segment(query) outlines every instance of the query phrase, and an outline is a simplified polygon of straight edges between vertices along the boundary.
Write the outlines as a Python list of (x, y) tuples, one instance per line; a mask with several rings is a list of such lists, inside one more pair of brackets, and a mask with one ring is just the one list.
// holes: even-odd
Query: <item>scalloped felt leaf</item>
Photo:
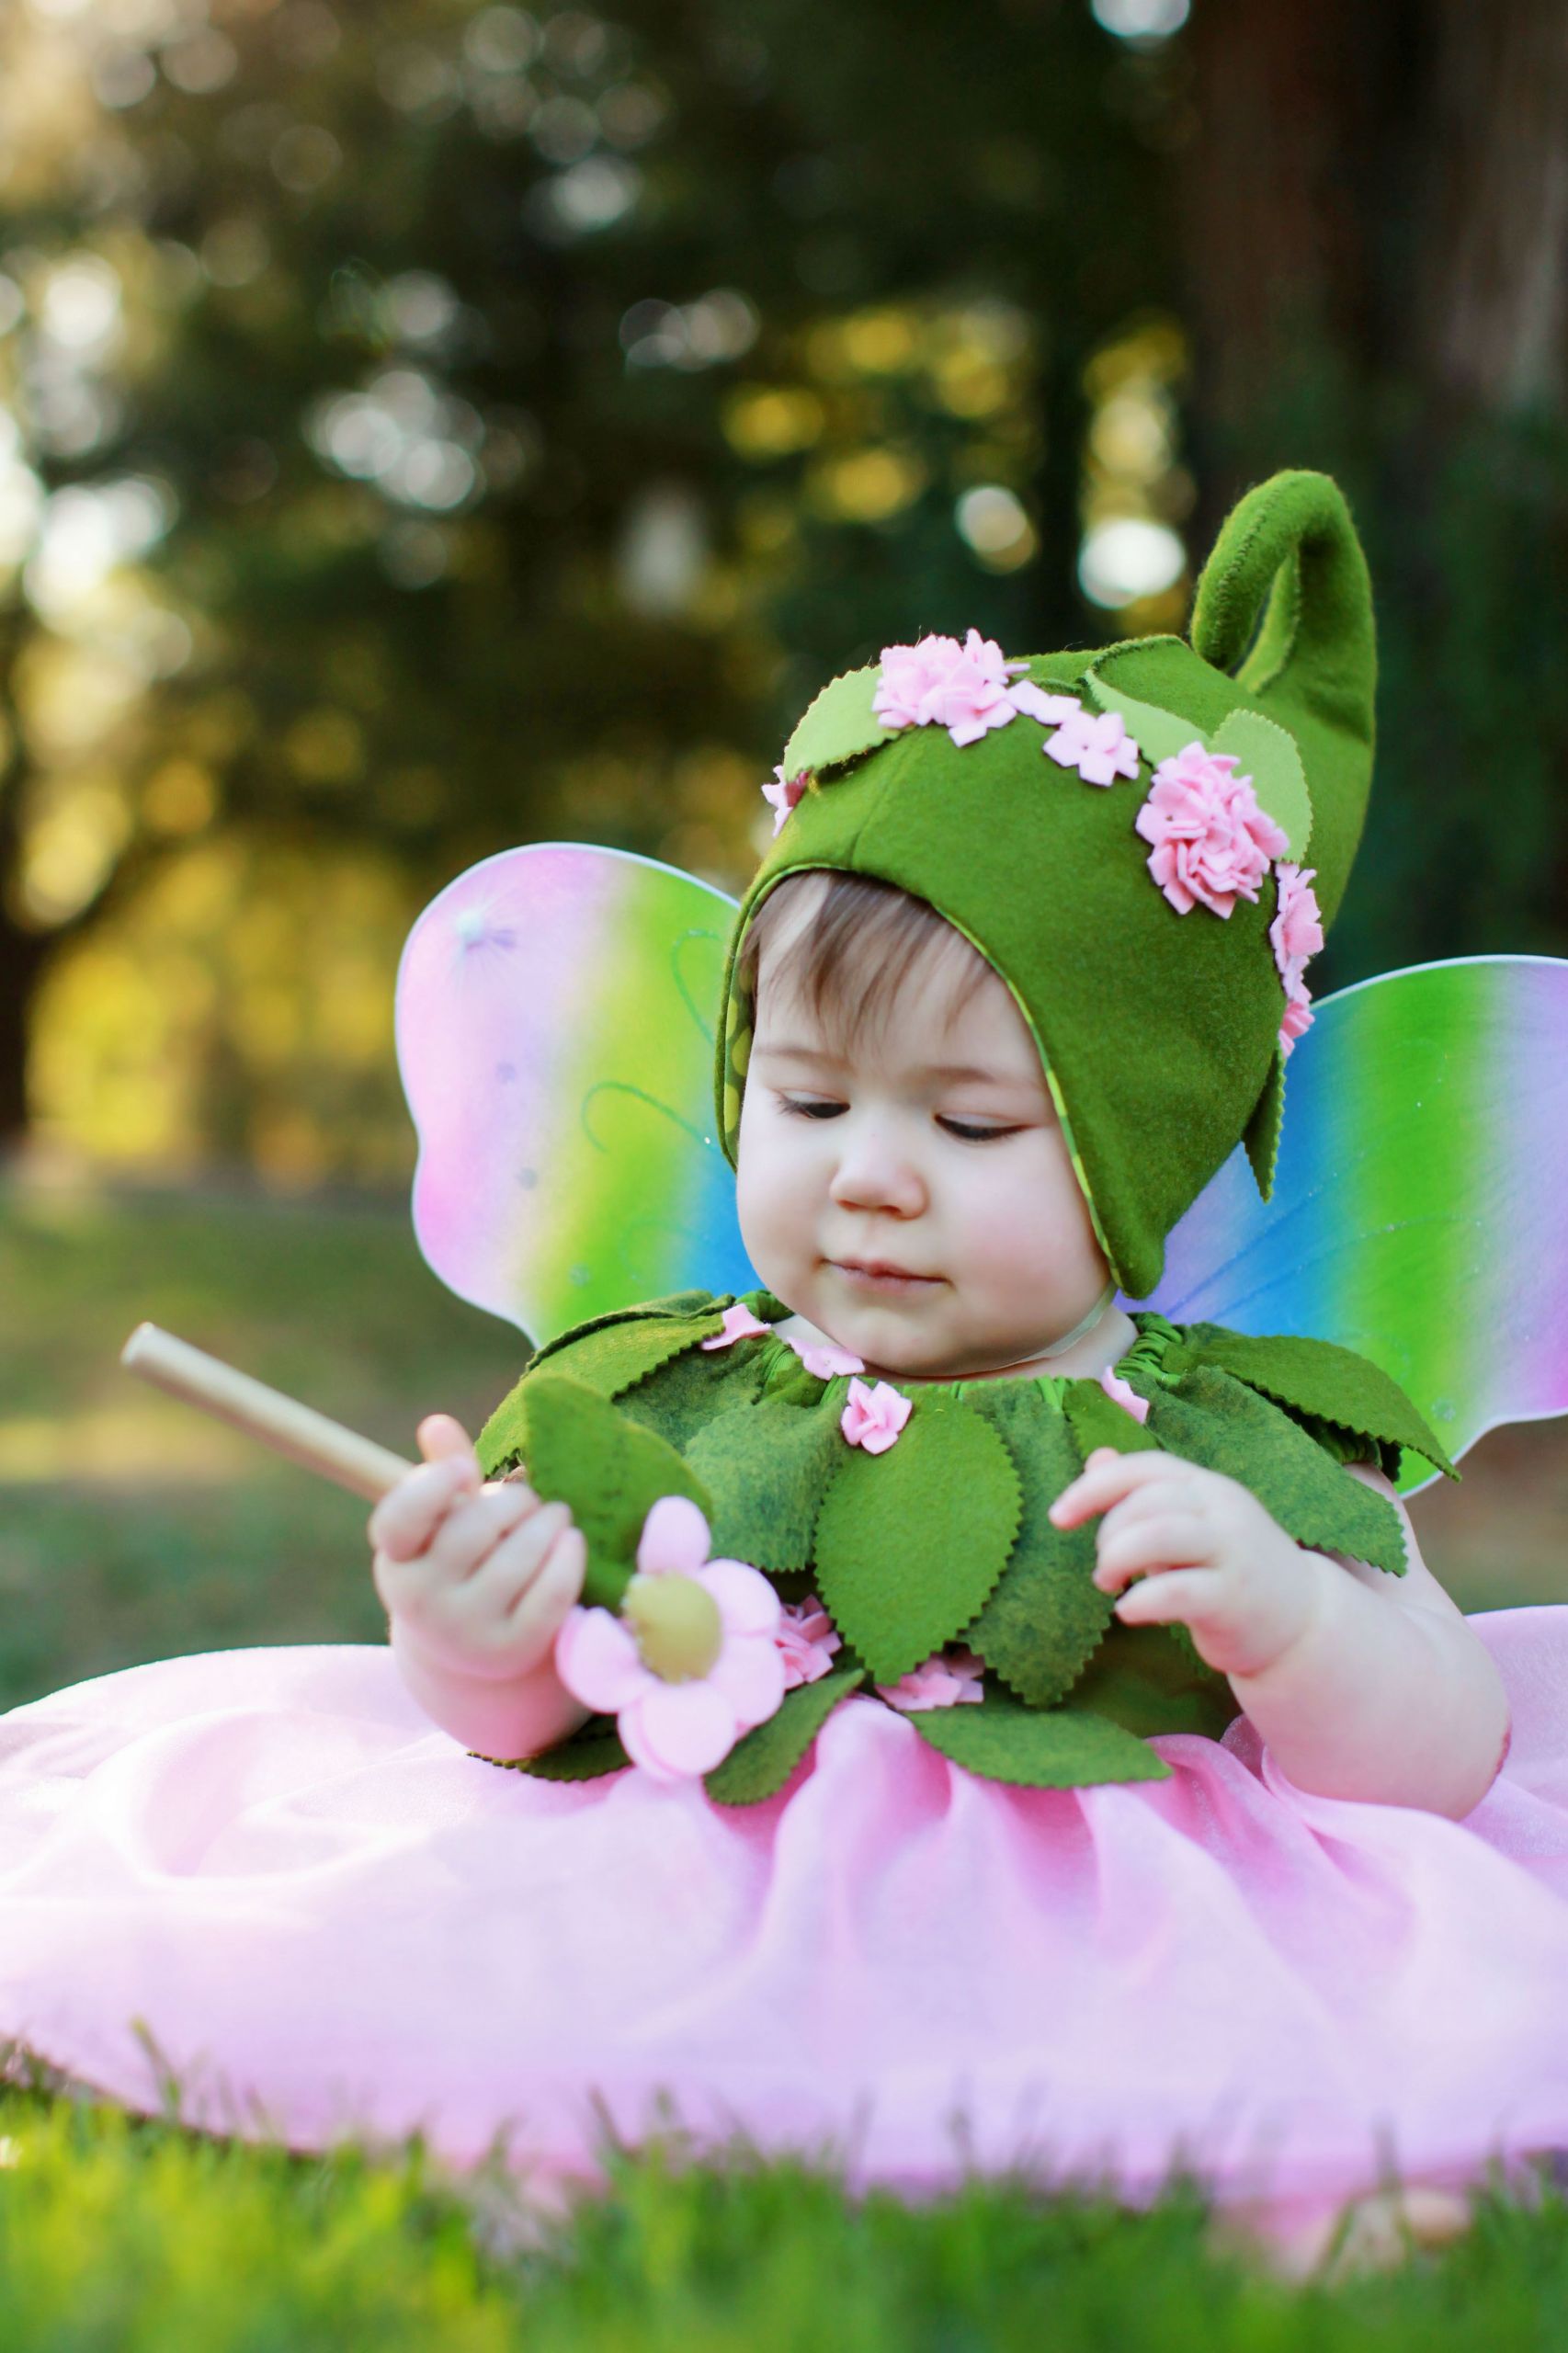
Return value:
[(589, 1780), (629, 1767), (632, 1764), (613, 1727), (613, 1720), (595, 1718), (569, 1740), (533, 1757), (512, 1760), (487, 1760), (541, 1779), (561, 1782)]
[(1269, 1067), (1267, 1077), (1244, 1134), (1244, 1146), (1260, 1199), (1266, 1202), (1271, 1199), (1282, 1134), (1287, 1085), (1287, 1059), (1281, 1048), (1277, 1044)]
[(1188, 1370), (1174, 1391), (1157, 1392), (1152, 1402), (1148, 1426), (1167, 1451), (1233, 1478), (1256, 1495), (1287, 1534), (1307, 1546), (1343, 1553), (1398, 1575), (1407, 1565), (1403, 1529), (1393, 1505), (1348, 1473), (1283, 1411), (1230, 1373), (1199, 1362)]
[(813, 1535), (823, 1495), (846, 1449), (838, 1424), (843, 1397), (827, 1395), (808, 1405), (779, 1397), (765, 1397), (742, 1413), (725, 1414), (695, 1435), (685, 1453), (689, 1467), (712, 1496), (713, 1553), (744, 1561), (767, 1571), (802, 1570), (812, 1562)]
[(1006, 1699), (988, 1699), (984, 1702), (915, 1712), (908, 1718), (922, 1738), (949, 1760), (981, 1777), (1025, 1787), (1059, 1789), (1170, 1778), (1171, 1768), (1141, 1739), (1106, 1719), (1079, 1709), (1034, 1710)]
[(747, 1733), (703, 1781), (707, 1793), (719, 1803), (730, 1805), (752, 1804), (775, 1795), (787, 1782), (833, 1711), (866, 1679), (863, 1668), (842, 1669), (789, 1692), (774, 1716)]
[(929, 1390), (917, 1394), (910, 1419), (895, 1443), (881, 1456), (845, 1446), (845, 1459), (823, 1499), (815, 1537), (818, 1589), (836, 1626), (880, 1683), (893, 1683), (954, 1638), (976, 1616), (1002, 1574), (1017, 1531), (1022, 1509), (1018, 1477), (1006, 1446), (986, 1419), (954, 1396)]
[(1142, 758), (1152, 768), (1167, 757), (1173, 757), (1195, 742), (1205, 742), (1200, 730), (1193, 721), (1128, 695), (1089, 668), (1082, 683), (1088, 696), (1100, 711), (1119, 713), (1129, 733), (1136, 740)]
[(1073, 1692), (1073, 1705), (1107, 1719), (1142, 1739), (1159, 1733), (1189, 1732), (1218, 1740), (1240, 1711), (1226, 1677), (1201, 1661), (1184, 1625), (1128, 1626), (1115, 1620)]
[(1122, 1454), (1157, 1449), (1158, 1442), (1145, 1426), (1110, 1397), (1096, 1381), (1074, 1380), (1067, 1384), (1063, 1410), (1082, 1463), (1097, 1448), (1108, 1447)]
[[(1004, 1438), (1020, 1483), (1021, 1513), (1017, 1536), (998, 1583), (972, 1624), (963, 1630), (962, 1641), (1032, 1707), (1049, 1707), (1076, 1681), (1111, 1621), (1115, 1598), (1093, 1586), (1096, 1535), (1093, 1524), (1061, 1531), (1049, 1521), (1049, 1507), (1082, 1468), (1082, 1457), (1064, 1416), (1051, 1406), (1036, 1382), (1020, 1380), (985, 1384), (970, 1401)], [(1142, 1437), (1139, 1426), (1124, 1414), (1119, 1417)]]
[(1290, 860), (1305, 864), (1312, 826), (1312, 808), (1303, 764), (1295, 740), (1287, 730), (1260, 713), (1238, 708), (1228, 714), (1210, 741), (1214, 754), (1233, 756), (1239, 774), (1251, 776), (1259, 806), (1287, 833)]
[(881, 674), (879, 665), (840, 674), (823, 688), (806, 710), (786, 745), (782, 764), (787, 778), (806, 770), (817, 776), (843, 765), (892, 738), (896, 732), (882, 725), (871, 708)]
[(1419, 1455), (1450, 1478), (1458, 1475), (1437, 1439), (1398, 1384), (1369, 1359), (1329, 1342), (1293, 1336), (1264, 1336), (1238, 1334), (1211, 1324), (1189, 1325), (1187, 1337), (1197, 1347), (1199, 1361), (1216, 1366), (1286, 1409), (1374, 1442), (1371, 1453), (1403, 1449)]
[(689, 1496), (707, 1516), (712, 1508), (704, 1486), (676, 1452), (652, 1431), (632, 1421), (591, 1389), (563, 1374), (546, 1374), (529, 1379), (521, 1391), (523, 1458), (529, 1484), (545, 1501), (566, 1501), (588, 1545), (584, 1601), (612, 1608), (618, 1606), (631, 1574), (637, 1546), (649, 1508), (664, 1495)]
[(457, 877), (417, 918), (403, 951), (396, 993), (399, 1067), (421, 1142), (413, 1208), (418, 1245), (434, 1271), (460, 1296), (545, 1341), (589, 1318), (693, 1285), (740, 1295), (756, 1284), (736, 1222), (733, 1178), (712, 1131), (713, 1020), (736, 903), (706, 884), (647, 858), (583, 845), (542, 844), (498, 854)]
[[(570, 1363), (560, 1368), (608, 1399), (615, 1398), (637, 1385), (675, 1358), (721, 1331), (725, 1299), (691, 1315), (641, 1314), (601, 1324), (596, 1329), (569, 1341)], [(530, 1371), (553, 1361), (562, 1349), (562, 1342), (542, 1352)]]

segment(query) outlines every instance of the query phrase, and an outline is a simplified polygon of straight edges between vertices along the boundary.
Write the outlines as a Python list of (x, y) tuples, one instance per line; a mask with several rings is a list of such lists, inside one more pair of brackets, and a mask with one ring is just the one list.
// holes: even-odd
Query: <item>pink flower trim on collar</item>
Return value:
[(814, 1377), (826, 1381), (847, 1374), (857, 1374), (866, 1370), (864, 1360), (850, 1351), (830, 1341), (819, 1346), (809, 1346), (791, 1336), (786, 1343), (797, 1355), (804, 1370)]
[(701, 1352), (713, 1352), (726, 1348), (742, 1339), (767, 1336), (770, 1327), (737, 1301), (723, 1312), (720, 1332), (699, 1343)]
[(1153, 847), (1146, 865), (1176, 912), (1185, 915), (1199, 903), (1218, 916), (1228, 918), (1238, 896), (1256, 901), (1271, 861), (1285, 856), (1289, 837), (1258, 804), (1251, 778), (1236, 776), (1233, 756), (1210, 753), (1196, 740), (1155, 768), (1153, 788), (1133, 821), (1136, 832)]
[(1012, 674), (1027, 670), (1027, 662), (1006, 660), (998, 644), (971, 627), (962, 644), (947, 635), (928, 634), (911, 645), (884, 646), (880, 656), (881, 672), (873, 699), (873, 713), (884, 727), (893, 731), (919, 725), (944, 725), (955, 745), (962, 747), (979, 741), (988, 731), (1008, 724), (1022, 710), (1044, 718), (1040, 703), (1050, 700), (1027, 678), (1015, 680)]
[(817, 1681), (830, 1671), (832, 1658), (842, 1646), (841, 1639), (819, 1599), (813, 1594), (799, 1604), (784, 1604), (775, 1639), (783, 1661), (784, 1688), (786, 1691)]
[(1288, 1058), (1297, 1039), (1312, 1025), (1311, 995), (1302, 977), (1307, 961), (1323, 949), (1324, 937), (1314, 891), (1315, 870), (1303, 870), (1290, 862), (1277, 865), (1278, 910), (1268, 933), (1287, 1000), (1279, 1034), (1280, 1050)]
[(774, 834), (775, 839), (787, 819), (804, 795), (809, 782), (809, 772), (803, 769), (788, 778), (784, 775), (783, 763), (775, 765), (773, 783), (761, 786), (762, 796), (774, 811)]
[(880, 1698), (902, 1712), (916, 1712), (983, 1700), (981, 1679), (984, 1672), (984, 1661), (966, 1651), (956, 1650), (934, 1655), (891, 1686), (876, 1686)]
[(687, 1781), (714, 1769), (744, 1733), (776, 1714), (785, 1692), (786, 1663), (777, 1640), (781, 1604), (768, 1579), (750, 1564), (709, 1557), (710, 1530), (701, 1512), (687, 1497), (669, 1495), (656, 1501), (646, 1517), (636, 1555), (638, 1574), (687, 1576), (704, 1588), (716, 1607), (723, 1631), (720, 1651), (704, 1675), (665, 1681), (644, 1664), (632, 1626), (608, 1608), (577, 1606), (569, 1613), (556, 1638), (554, 1660), (561, 1682), (584, 1707), (616, 1715), (619, 1734), (631, 1760), (659, 1782)]
[(1125, 1379), (1118, 1375), (1113, 1369), (1108, 1368), (1098, 1376), (1099, 1384), (1108, 1397), (1125, 1410), (1140, 1426), (1147, 1422), (1150, 1409), (1149, 1402), (1138, 1394)]
[(870, 1387), (858, 1379), (850, 1379), (847, 1401), (840, 1418), (840, 1427), (846, 1442), (874, 1455), (887, 1451), (894, 1443), (909, 1419), (913, 1403), (890, 1383), (880, 1381)]
[(1119, 711), (1096, 714), (1085, 711), (1075, 699), (1057, 698), (1068, 704), (1056, 731), (1042, 745), (1043, 752), (1064, 768), (1075, 769), (1083, 780), (1099, 786), (1109, 786), (1117, 777), (1136, 779), (1141, 756), (1139, 743), (1127, 734), (1124, 720)]

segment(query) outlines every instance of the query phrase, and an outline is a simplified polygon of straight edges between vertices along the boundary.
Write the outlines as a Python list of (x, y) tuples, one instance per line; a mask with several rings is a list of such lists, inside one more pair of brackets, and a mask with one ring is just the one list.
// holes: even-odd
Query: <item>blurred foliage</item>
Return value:
[(410, 1152), (390, 1050), (390, 989), (399, 941), (420, 902), (469, 861), (518, 840), (565, 835), (620, 843), (736, 884), (760, 840), (764, 779), (789, 722), (831, 671), (926, 628), (979, 625), (1017, 649), (1180, 625), (1195, 553), (1241, 483), (1282, 462), (1327, 464), (1350, 488), (1378, 579), (1384, 644), (1383, 752), (1368, 845), (1324, 978), (1464, 949), (1568, 946), (1563, 904), (1568, 462), (1557, 351), (1549, 0), (1501, 0), (1483, 28), (1442, 0), (618, 0), (614, 11), (473, 0), (20, 0), (0, 17), (0, 1142), (33, 1126), (112, 1160), (167, 1167), (238, 1155), (282, 1184), (389, 1174)]

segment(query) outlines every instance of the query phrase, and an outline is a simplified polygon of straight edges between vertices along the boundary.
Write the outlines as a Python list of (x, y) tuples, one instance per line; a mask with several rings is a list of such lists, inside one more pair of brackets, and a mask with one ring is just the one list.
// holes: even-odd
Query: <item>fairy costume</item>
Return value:
[[(1524, 960), (1435, 968), (1346, 993), (1300, 1036), (1305, 858), (1330, 919), (1353, 858), (1370, 764), (1370, 620), (1358, 551), (1330, 486), (1290, 476), (1243, 503), (1203, 579), (1191, 648), (1163, 639), (954, 681), (893, 664), (834, 683), (786, 748), (775, 847), (738, 921), (716, 892), (635, 859), (549, 847), (488, 862), (442, 893), (412, 938), (401, 983), (401, 1050), (423, 1145), (415, 1217), (437, 1269), (547, 1343), (483, 1438), (488, 1468), (525, 1454), (535, 1484), (579, 1488), (604, 1578), (626, 1573), (627, 1500), (648, 1475), (702, 1498), (716, 1540), (825, 1602), (841, 1646), (699, 1784), (622, 1768), (602, 1724), (516, 1773), (467, 1756), (418, 1714), (382, 1650), (265, 1651), (167, 1662), (60, 1693), (0, 1722), (0, 2029), (131, 2101), (158, 2097), (148, 2037), (200, 2121), (267, 2124), (306, 2146), (355, 2120), (475, 2155), (505, 2126), (519, 2162), (584, 2171), (604, 2122), (634, 2135), (668, 2105), (698, 2134), (836, 2149), (854, 2176), (929, 2186), (973, 2163), (1113, 2173), (1137, 2196), (1183, 2156), (1230, 2192), (1348, 2193), (1391, 2158), (1411, 2174), (1471, 2173), (1492, 2154), (1567, 2142), (1568, 1614), (1524, 1608), (1472, 1620), (1508, 1682), (1514, 1742), (1503, 1772), (1468, 1821), (1309, 1796), (1283, 1778), (1211, 1678), (1165, 1629), (1119, 1643), (1086, 1576), (1093, 1539), (1044, 1534), (1041, 1511), (1091, 1444), (1158, 1444), (1241, 1475), (1301, 1540), (1398, 1568), (1398, 1518), (1341, 1467), (1374, 1458), (1409, 1484), (1494, 1421), (1568, 1405), (1555, 1340), (1566, 1272), (1547, 1157), (1562, 1116), (1563, 967)], [(781, 873), (822, 866), (872, 874), (924, 894), (982, 947), (1035, 1027), (1110, 1265), (1145, 1312), (1112, 1382), (1018, 1381), (923, 1386), (888, 1445), (870, 1449), (840, 1370), (813, 1371), (769, 1328), (779, 1305), (754, 1290), (725, 1186), (749, 1017), (724, 946)], [(907, 1713), (872, 1695), (957, 1638), (984, 1664), (982, 1699)], [(619, 1432), (627, 1483), (593, 1494), (583, 1428)], [(703, 1103), (712, 997), (720, 997), (718, 1133)], [(1298, 1035), (1282, 1138), (1283, 1027)]]

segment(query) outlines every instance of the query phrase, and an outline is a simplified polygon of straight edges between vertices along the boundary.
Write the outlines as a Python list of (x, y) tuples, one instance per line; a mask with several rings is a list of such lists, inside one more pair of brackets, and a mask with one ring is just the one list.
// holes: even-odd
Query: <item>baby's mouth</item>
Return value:
[(885, 1296), (899, 1295), (913, 1296), (926, 1293), (939, 1286), (943, 1279), (916, 1273), (890, 1262), (877, 1260), (862, 1261), (846, 1259), (828, 1262), (831, 1268), (858, 1291)]

